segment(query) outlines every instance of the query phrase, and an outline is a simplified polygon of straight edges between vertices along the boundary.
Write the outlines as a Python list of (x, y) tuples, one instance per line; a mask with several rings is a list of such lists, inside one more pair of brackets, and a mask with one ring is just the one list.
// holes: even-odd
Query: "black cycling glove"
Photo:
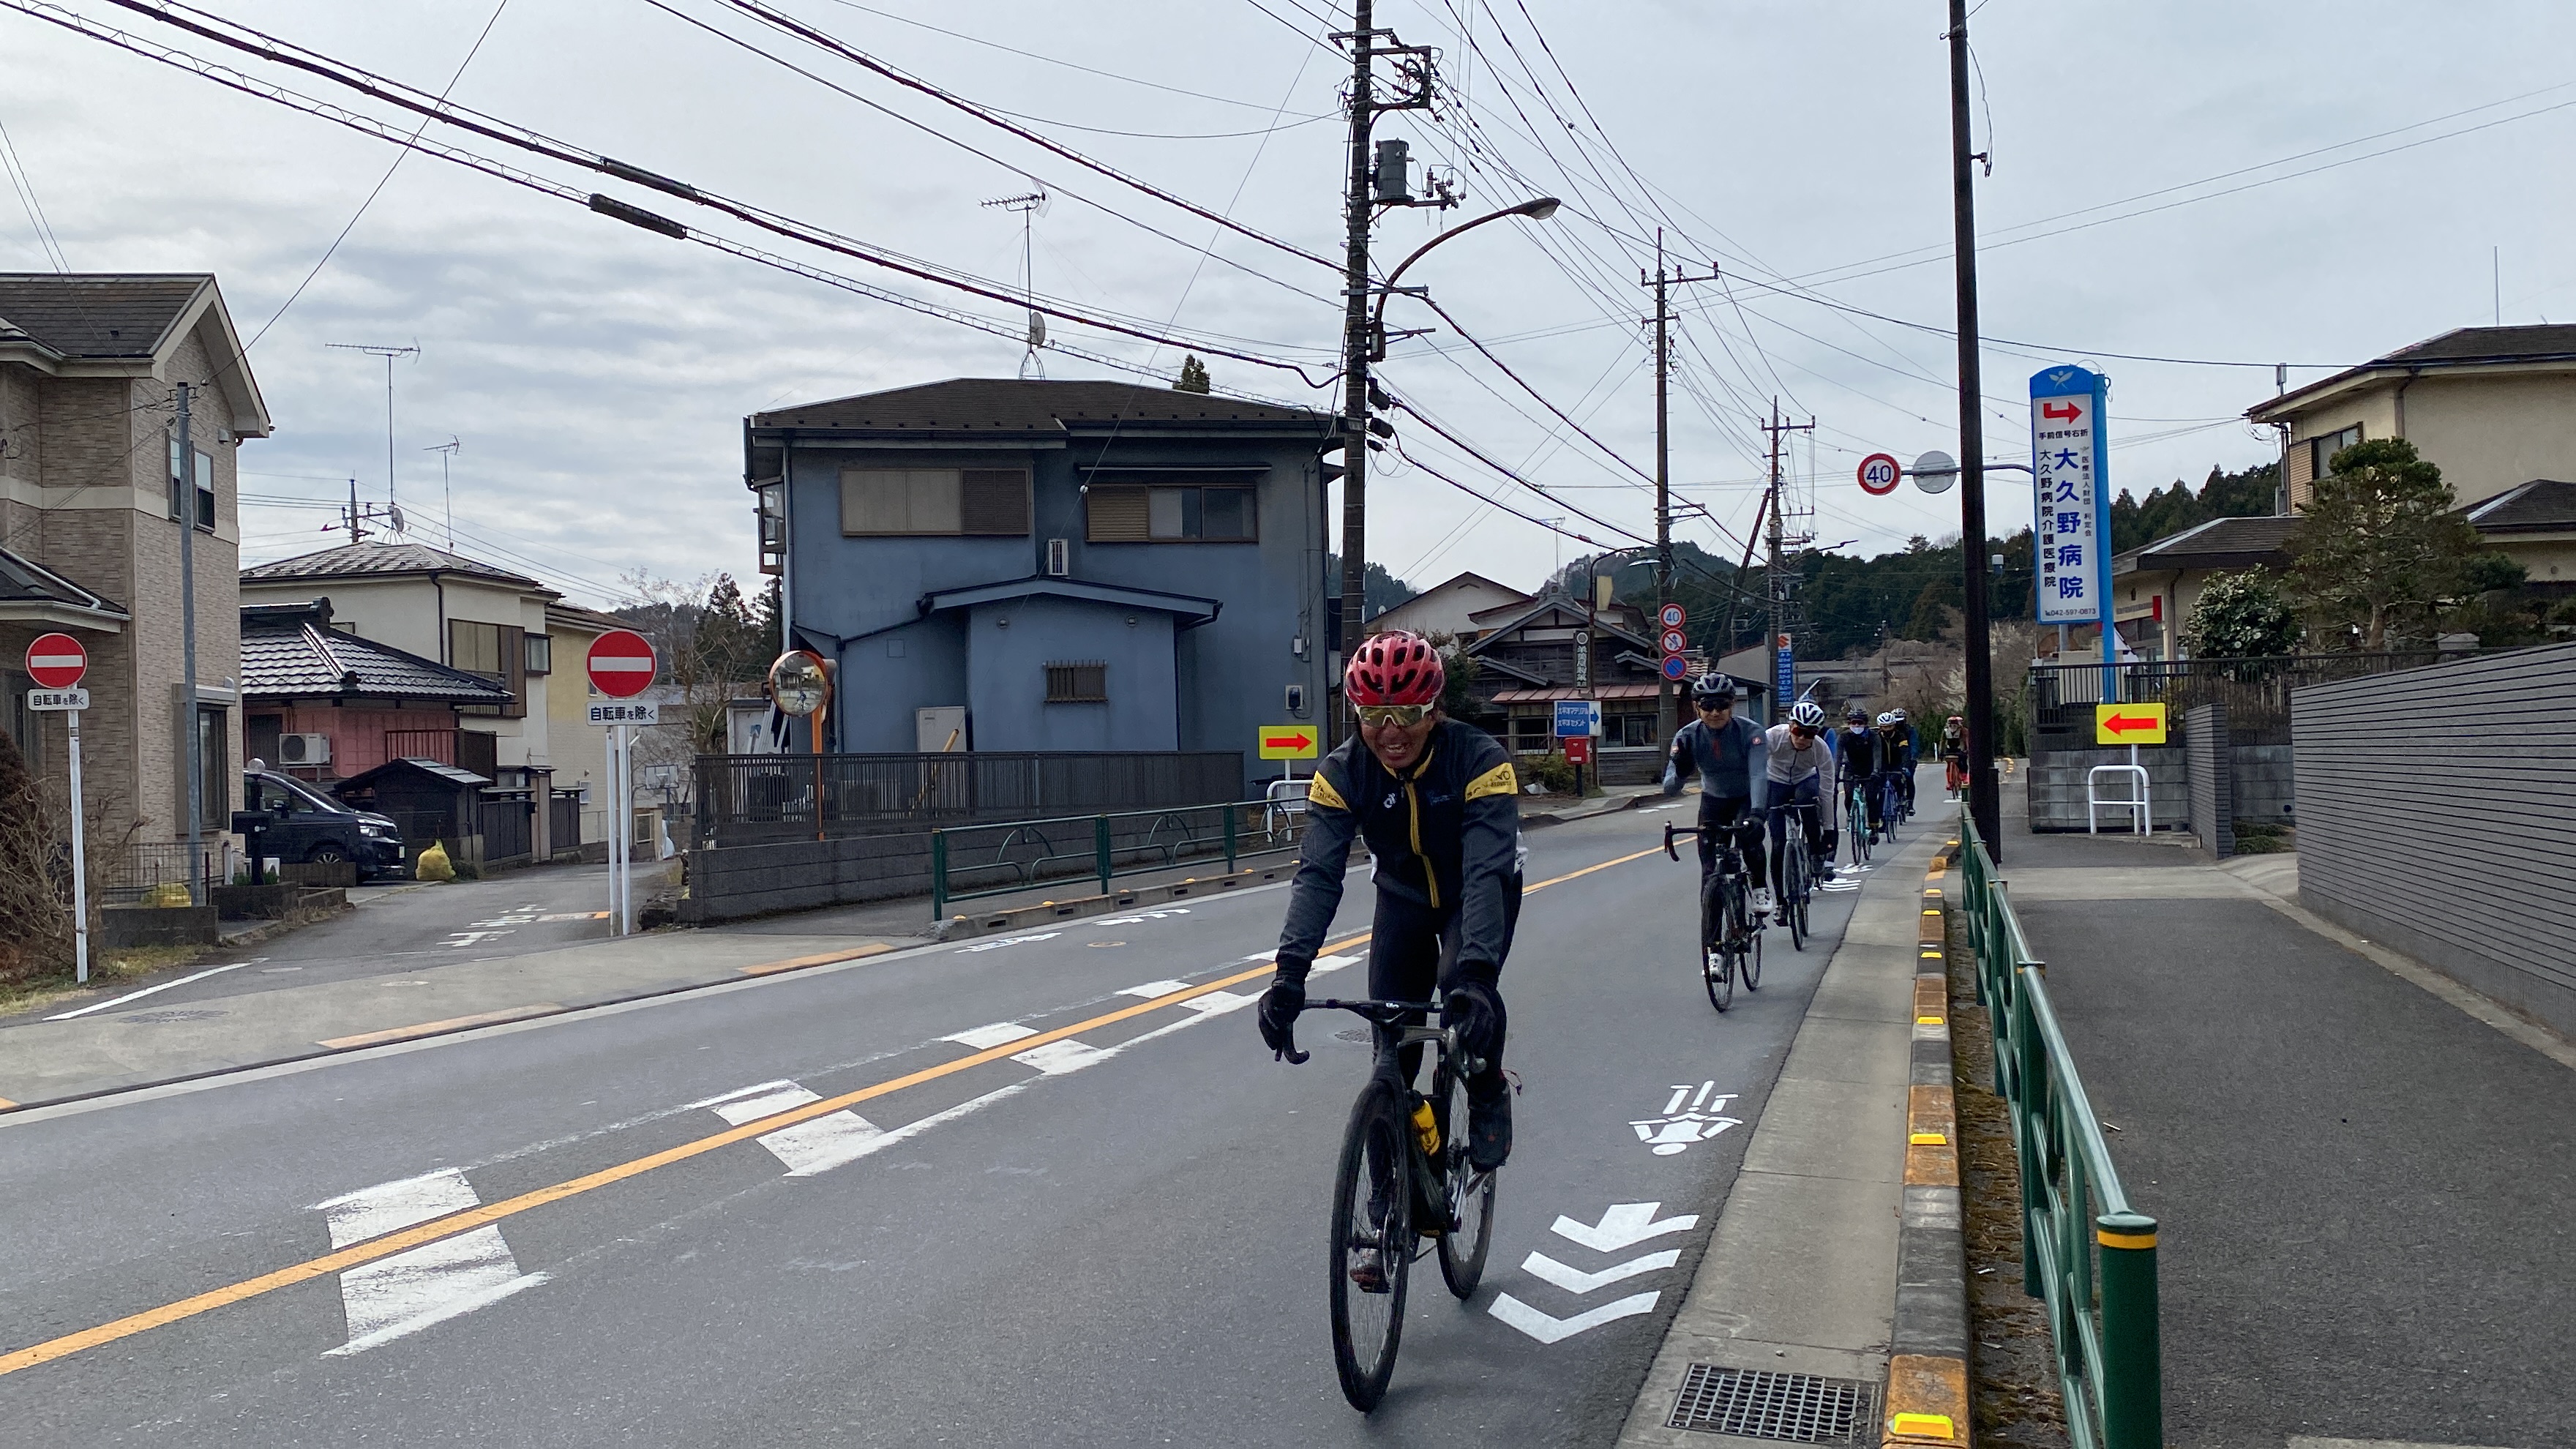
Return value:
[(1292, 970), (1283, 962), (1272, 983), (1261, 998), (1255, 1014), (1263, 1043), (1273, 1051), (1275, 1059), (1283, 1057), (1291, 1042), (1293, 1026), (1306, 1004), (1305, 969)]
[(1490, 1063), (1499, 1056), (1506, 1034), (1505, 1008), (1494, 985), (1486, 980), (1469, 978), (1455, 981), (1445, 989), (1443, 1021), (1456, 1030), (1459, 1048), (1464, 1055)]

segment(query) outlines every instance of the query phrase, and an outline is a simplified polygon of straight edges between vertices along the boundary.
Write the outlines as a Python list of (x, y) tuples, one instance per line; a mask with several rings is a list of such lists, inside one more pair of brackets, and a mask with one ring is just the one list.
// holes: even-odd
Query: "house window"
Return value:
[(1049, 663), (1045, 665), (1046, 704), (1107, 702), (1105, 679), (1106, 669), (1105, 661)]
[(840, 473), (842, 533), (846, 536), (1026, 536), (1030, 530), (1029, 474), (1021, 469), (878, 469), (846, 467)]
[(524, 636), (524, 673), (533, 676), (543, 676), (551, 673), (551, 636), (542, 634), (529, 634)]
[(2336, 432), (2306, 440), (2304, 445), (2309, 451), (2310, 479), (2322, 479), (2332, 475), (2330, 461), (2336, 452), (2362, 442), (2362, 429), (2358, 423)]
[(1514, 752), (1527, 754), (1546, 753), (1551, 747), (1552, 716), (1518, 715), (1511, 719), (1511, 747)]
[(462, 713), (486, 717), (523, 718), (526, 713), (527, 652), (524, 631), (516, 626), (453, 619), (449, 625), (449, 665), (508, 688), (513, 698), (506, 704), (459, 706)]
[(1655, 715), (1631, 715), (1617, 717), (1619, 743), (1624, 747), (1634, 747), (1647, 746), (1653, 743)]
[(1087, 539), (1094, 542), (1252, 542), (1257, 540), (1256, 489), (1238, 486), (1157, 486), (1093, 485), (1087, 495)]
[[(200, 706), (197, 716), (194, 745), (201, 767), (201, 788), (198, 825), (201, 830), (213, 832), (227, 831), (230, 827), (231, 803), (227, 721), (228, 711), (222, 707)], [(183, 795), (186, 788), (184, 779), (180, 785)]]
[[(196, 526), (202, 531), (212, 531), (216, 524), (216, 504), (214, 482), (214, 462), (211, 454), (198, 450), (195, 454)], [(181, 445), (175, 437), (169, 441), (169, 468), (167, 516), (174, 521), (184, 517)]]

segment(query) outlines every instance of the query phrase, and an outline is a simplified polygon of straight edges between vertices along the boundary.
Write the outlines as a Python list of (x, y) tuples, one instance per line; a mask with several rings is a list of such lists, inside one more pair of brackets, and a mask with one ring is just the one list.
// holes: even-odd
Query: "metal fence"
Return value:
[(2025, 1288), (2044, 1300), (2073, 1449), (2163, 1449), (2156, 1220), (2133, 1211), (2044, 987), (2044, 964), (2035, 959), (1984, 844), (1963, 811), (1961, 821), (1965, 916), (1975, 954), (1978, 998), (1992, 1020), (1996, 1090), (2008, 1105), (2020, 1174)]
[[(166, 883), (186, 886), (189, 881), (188, 846), (185, 841), (130, 842), (106, 869), (106, 879), (91, 886), (104, 904), (129, 905), (139, 902), (153, 887)], [(205, 857), (200, 884), (206, 890), (229, 881), (228, 851), (221, 836), (209, 835), (201, 848)], [(201, 893), (199, 899), (212, 900), (211, 895)]]
[(1080, 814), (1170, 809), (1240, 800), (1246, 788), (1240, 751), (774, 755), (700, 755), (694, 763), (694, 843), (704, 847), (911, 830), (982, 821), (1029, 821)]
[(507, 861), (529, 856), (533, 849), (533, 826), (535, 805), (531, 793), (523, 790), (503, 792), (486, 790), (479, 801), (479, 828), (484, 841), (482, 858), (487, 862)]
[(2094, 708), (2099, 703), (2164, 702), (2177, 725), (2186, 710), (2209, 703), (2227, 707), (2232, 737), (2238, 744), (2287, 744), (2290, 740), (2290, 698), (2293, 690), (2313, 684), (2417, 667), (2450, 657), (2433, 650), (2393, 652), (2324, 654), (2234, 659), (2199, 659), (2121, 664), (2036, 665), (2031, 668), (2028, 698), (2033, 753), (2044, 753), (2053, 742), (2058, 748), (2092, 747)]
[(1217, 805), (938, 828), (931, 832), (932, 919), (945, 919), (950, 902), (1014, 893), (1060, 881), (1089, 881), (1107, 895), (1115, 878), (1200, 862), (1221, 863), (1230, 874), (1248, 860), (1292, 853), (1300, 847), (1306, 815), (1284, 804), (1247, 801)]

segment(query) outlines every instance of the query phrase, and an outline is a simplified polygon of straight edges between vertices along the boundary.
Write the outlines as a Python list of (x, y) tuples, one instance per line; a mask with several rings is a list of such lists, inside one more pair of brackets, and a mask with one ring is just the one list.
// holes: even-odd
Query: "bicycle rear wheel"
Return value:
[(1407, 1135), (1412, 1130), (1401, 1111), (1401, 1096), (1385, 1077), (1373, 1077), (1354, 1104), (1344, 1139), (1336, 1180), (1328, 1262), (1332, 1337), (1337, 1374), (1347, 1401), (1364, 1413), (1374, 1408), (1384, 1393), (1396, 1362), (1414, 1242)]
[(1746, 991), (1758, 990), (1762, 959), (1762, 933), (1748, 929), (1738, 932), (1738, 938), (1742, 944), (1735, 957)]
[(1794, 819), (1781, 838), (1781, 864), (1782, 890), (1777, 909), (1791, 933), (1793, 949), (1803, 951), (1806, 934), (1805, 915), (1798, 905), (1806, 890), (1808, 864), (1806, 839)]
[(1448, 1078), (1445, 1135), (1441, 1157), (1442, 1175), (1451, 1224), (1436, 1243), (1442, 1276), (1453, 1295), (1464, 1301), (1477, 1288), (1488, 1253), (1497, 1173), (1476, 1170), (1469, 1158), (1467, 1091), (1463, 1077), (1447, 1070), (1444, 1062), (1442, 1075)]

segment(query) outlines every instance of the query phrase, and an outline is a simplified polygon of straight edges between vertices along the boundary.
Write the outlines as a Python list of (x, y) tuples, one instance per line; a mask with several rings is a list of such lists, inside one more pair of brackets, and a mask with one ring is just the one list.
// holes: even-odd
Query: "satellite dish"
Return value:
[(1946, 491), (1956, 483), (1959, 473), (1958, 462), (1945, 452), (1934, 450), (1925, 452), (1916, 459), (1911, 470), (1919, 489), (1928, 494), (1938, 494)]

